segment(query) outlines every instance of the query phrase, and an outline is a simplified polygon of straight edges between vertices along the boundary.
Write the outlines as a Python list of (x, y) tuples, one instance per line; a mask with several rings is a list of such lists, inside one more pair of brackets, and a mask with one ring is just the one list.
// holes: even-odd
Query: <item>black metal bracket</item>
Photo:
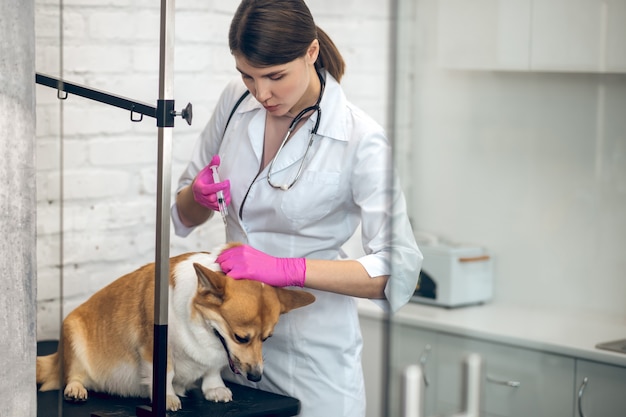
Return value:
[(174, 100), (157, 100), (157, 108), (156, 112), (157, 126), (160, 127), (174, 127), (174, 116), (176, 113), (174, 109)]
[(80, 85), (75, 83), (69, 82), (40, 73), (36, 73), (35, 83), (53, 88), (57, 90), (57, 97), (62, 100), (67, 99), (68, 95), (72, 94), (130, 111), (130, 121), (137, 122), (143, 121), (143, 115), (157, 119), (157, 126), (162, 127), (174, 127), (174, 116), (181, 116), (190, 126), (192, 121), (192, 106), (189, 102), (186, 107), (179, 113), (174, 110), (174, 100), (158, 100), (157, 107), (123, 97)]

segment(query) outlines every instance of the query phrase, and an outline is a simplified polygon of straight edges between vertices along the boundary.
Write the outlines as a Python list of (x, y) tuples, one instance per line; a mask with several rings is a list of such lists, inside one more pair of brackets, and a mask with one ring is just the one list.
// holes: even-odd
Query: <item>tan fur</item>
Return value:
[(36, 380), (37, 384), (42, 384), (41, 389), (42, 391), (55, 390), (59, 389), (61, 380), (60, 363), (58, 360), (58, 353), (56, 353), (42, 357), (37, 357), (36, 372)]
[[(315, 299), (314, 295), (304, 291), (276, 288), (249, 280), (234, 280), (216, 271), (215, 256), (207, 253), (188, 253), (170, 259), (170, 304), (168, 333), (167, 402), (168, 411), (182, 408), (178, 396), (193, 386), (193, 382), (202, 377), (202, 390), (207, 399), (213, 401), (231, 401), (232, 395), (218, 373), (228, 363), (234, 372), (241, 373), (251, 380), (260, 380), (263, 371), (262, 342), (270, 336), (281, 314), (312, 303)], [(87, 399), (87, 389), (125, 396), (151, 397), (152, 354), (155, 264), (149, 264), (118, 279), (102, 289), (68, 315), (63, 322), (60, 350), (63, 354), (64, 380), (61, 385), (61, 370), (58, 353), (37, 358), (37, 381), (43, 391), (65, 387), (64, 395), (67, 399), (81, 401)]]

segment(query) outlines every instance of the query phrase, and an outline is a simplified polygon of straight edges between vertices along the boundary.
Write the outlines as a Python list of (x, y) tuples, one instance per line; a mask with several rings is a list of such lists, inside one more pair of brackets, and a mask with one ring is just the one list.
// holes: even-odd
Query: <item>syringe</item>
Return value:
[[(226, 221), (226, 217), (228, 214), (228, 212), (226, 203), (222, 189), (216, 193), (218, 202), (219, 211), (222, 217), (223, 221), (226, 227), (227, 222)], [(217, 165), (209, 167), (212, 171), (213, 180), (215, 184), (221, 182), (217, 169)]]

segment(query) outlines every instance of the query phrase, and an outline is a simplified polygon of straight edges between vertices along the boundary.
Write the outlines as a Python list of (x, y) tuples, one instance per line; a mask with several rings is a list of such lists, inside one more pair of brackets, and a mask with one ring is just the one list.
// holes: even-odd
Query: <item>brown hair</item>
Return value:
[(316, 68), (325, 68), (339, 82), (345, 71), (345, 63), (335, 44), (327, 34), (316, 25), (310, 12), (303, 0), (242, 0), (232, 20), (229, 32), (229, 46), (232, 54), (240, 54), (253, 65), (261, 67), (285, 64), (305, 55), (309, 46), (314, 39), (318, 39), (320, 46), (319, 56), (315, 64)]

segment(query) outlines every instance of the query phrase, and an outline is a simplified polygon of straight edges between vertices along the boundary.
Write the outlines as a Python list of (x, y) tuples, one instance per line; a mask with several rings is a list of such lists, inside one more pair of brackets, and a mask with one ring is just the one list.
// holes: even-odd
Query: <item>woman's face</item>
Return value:
[(269, 113), (275, 116), (282, 116), (287, 113), (296, 114), (301, 110), (315, 103), (319, 95), (320, 84), (315, 69), (314, 64), (319, 52), (319, 42), (315, 39), (304, 56), (285, 64), (266, 67), (256, 67), (252, 65), (241, 54), (235, 54), (236, 69), (241, 73), (243, 81), (250, 92), (265, 108)]

